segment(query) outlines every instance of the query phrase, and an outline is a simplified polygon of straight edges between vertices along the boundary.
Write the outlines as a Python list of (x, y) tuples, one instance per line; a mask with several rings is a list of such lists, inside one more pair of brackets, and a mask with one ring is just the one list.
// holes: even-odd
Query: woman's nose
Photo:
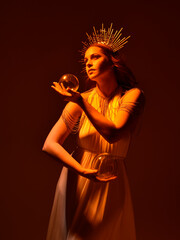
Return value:
[(86, 65), (89, 69), (92, 65), (92, 62), (89, 60), (86, 64)]

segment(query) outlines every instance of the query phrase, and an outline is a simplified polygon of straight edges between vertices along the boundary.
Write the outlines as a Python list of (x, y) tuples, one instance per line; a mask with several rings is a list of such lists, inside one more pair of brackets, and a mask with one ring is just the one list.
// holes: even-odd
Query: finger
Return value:
[(57, 91), (56, 87), (52, 85), (51, 84), (51, 88), (55, 89)]
[(59, 88), (56, 82), (53, 82), (53, 84), (52, 87), (53, 85), (56, 89), (60, 89)]
[(58, 86), (58, 83), (57, 82), (53, 82), (54, 85), (57, 86)]
[(58, 89), (56, 89), (58, 88), (52, 85), (51, 88), (52, 88), (57, 92), (62, 95), (63, 95), (62, 91)]
[(60, 90), (56, 88), (58, 87), (52, 85), (50, 86), (58, 92), (60, 92)]
[(63, 83), (60, 83), (61, 88), (65, 91), (66, 91), (65, 87), (64, 87)]
[(54, 81), (52, 86), (55, 86)]
[(60, 85), (59, 83), (55, 82), (53, 82), (54, 85), (58, 90), (63, 91), (63, 90)]

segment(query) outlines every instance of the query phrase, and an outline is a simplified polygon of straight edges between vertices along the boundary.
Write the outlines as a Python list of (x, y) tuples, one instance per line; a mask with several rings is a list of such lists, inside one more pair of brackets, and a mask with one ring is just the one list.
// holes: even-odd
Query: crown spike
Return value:
[(104, 28), (104, 24), (102, 22), (102, 31)]
[(115, 35), (113, 36), (116, 38), (117, 38), (119, 34), (120, 34), (123, 29), (122, 27), (119, 31), (117, 30)]
[(119, 39), (115, 41), (117, 42), (114, 42), (114, 45), (120, 44), (126, 40), (125, 36), (123, 39)]
[(88, 41), (89, 42), (82, 42), (83, 44), (83, 48), (81, 52), (83, 54), (85, 54), (86, 50), (92, 45), (96, 43), (105, 45), (111, 48), (113, 52), (116, 52), (125, 46), (124, 45), (129, 41), (127, 41), (130, 37), (131, 36), (121, 38), (123, 28), (114, 32), (113, 26), (113, 22), (107, 30), (104, 28), (104, 24), (102, 22), (102, 26), (100, 30), (96, 30), (95, 26), (94, 28), (93, 26), (93, 31), (92, 35), (90, 35), (87, 33), (86, 33)]
[(109, 43), (113, 33), (112, 24), (111, 22), (111, 25), (109, 29), (109, 34), (108, 43)]
[(94, 33), (95, 38), (97, 39), (97, 35), (95, 27), (93, 27)]
[(114, 39), (114, 43), (117, 42), (117, 39), (118, 41), (121, 36), (123, 34), (121, 32), (123, 28), (121, 28), (117, 33)]

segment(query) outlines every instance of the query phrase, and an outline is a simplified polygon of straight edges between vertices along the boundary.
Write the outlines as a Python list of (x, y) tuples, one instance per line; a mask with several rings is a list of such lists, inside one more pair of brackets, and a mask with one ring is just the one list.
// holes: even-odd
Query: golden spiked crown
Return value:
[(118, 32), (118, 30), (114, 32), (114, 30), (112, 27), (112, 22), (110, 26), (107, 30), (104, 28), (104, 24), (102, 24), (102, 27), (99, 31), (94, 28), (96, 27), (93, 27), (94, 32), (90, 35), (87, 33), (86, 33), (88, 40), (87, 42), (82, 42), (83, 44), (83, 48), (81, 52), (83, 56), (84, 55), (87, 49), (92, 45), (96, 44), (100, 44), (105, 45), (111, 48), (114, 53), (118, 51), (122, 48), (124, 47), (124, 45), (129, 41), (127, 41), (130, 37), (131, 36), (120, 38), (122, 34), (121, 32), (123, 28), (121, 28)]

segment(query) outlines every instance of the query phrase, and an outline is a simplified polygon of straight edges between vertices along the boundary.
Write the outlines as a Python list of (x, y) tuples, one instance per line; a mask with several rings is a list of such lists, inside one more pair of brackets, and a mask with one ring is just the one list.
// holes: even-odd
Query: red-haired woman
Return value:
[[(47, 235), (47, 240), (102, 240), (136, 240), (135, 231), (134, 218), (130, 192), (124, 161), (126, 157), (132, 133), (134, 129), (142, 107), (143, 97), (142, 91), (135, 86), (136, 82), (132, 73), (118, 57), (117, 51), (113, 51), (114, 48), (103, 42), (96, 42), (90, 44), (84, 52), (84, 60), (87, 74), (89, 79), (95, 83), (95, 87), (84, 93), (75, 92), (70, 89), (62, 89), (58, 83), (54, 82), (53, 88), (68, 102), (60, 118), (50, 132), (43, 146), (43, 150), (51, 154), (60, 160), (64, 165), (58, 182)], [(116, 174), (107, 178), (99, 177), (98, 171), (92, 168), (93, 159), (98, 155), (104, 153), (109, 155), (116, 164)], [(63, 142), (75, 128), (78, 136), (77, 143), (78, 147), (71, 156), (62, 146)]]

